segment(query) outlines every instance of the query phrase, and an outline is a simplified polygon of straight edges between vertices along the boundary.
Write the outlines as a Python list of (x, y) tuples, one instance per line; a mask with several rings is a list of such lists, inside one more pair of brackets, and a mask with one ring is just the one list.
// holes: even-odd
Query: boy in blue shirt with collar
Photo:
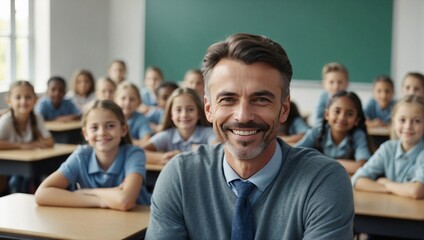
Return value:
[(373, 96), (367, 103), (364, 109), (364, 113), (366, 117), (366, 121), (367, 127), (378, 127), (387, 126), (390, 124), (391, 114), (393, 108), (396, 102), (393, 98), (394, 94), (394, 85), (392, 80), (387, 76), (383, 75), (378, 77), (374, 80), (373, 87)]
[(64, 99), (66, 91), (66, 82), (62, 77), (58, 76), (53, 76), (47, 81), (48, 88), (45, 96), (40, 99), (37, 103), (35, 107), (35, 111), (41, 114), (45, 121), (61, 121), (65, 122), (68, 121), (77, 120), (80, 118), (81, 112), (70, 99)]
[(347, 90), (349, 81), (348, 72), (346, 68), (342, 64), (334, 62), (332, 62), (325, 65), (322, 70), (323, 84), (324, 90), (319, 97), (315, 115), (315, 125), (320, 125), (324, 117), (325, 110), (329, 101), (332, 96), (338, 92), (343, 90)]

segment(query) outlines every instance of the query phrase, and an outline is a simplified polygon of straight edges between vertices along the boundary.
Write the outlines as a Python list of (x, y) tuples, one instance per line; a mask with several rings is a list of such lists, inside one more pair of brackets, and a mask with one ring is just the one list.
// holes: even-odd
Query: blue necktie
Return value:
[(248, 182), (244, 182), (238, 179), (233, 181), (233, 183), (238, 193), (238, 197), (233, 214), (232, 231), (231, 240), (254, 240), (254, 232), (253, 215), (250, 203), (248, 197), (255, 187), (254, 183)]

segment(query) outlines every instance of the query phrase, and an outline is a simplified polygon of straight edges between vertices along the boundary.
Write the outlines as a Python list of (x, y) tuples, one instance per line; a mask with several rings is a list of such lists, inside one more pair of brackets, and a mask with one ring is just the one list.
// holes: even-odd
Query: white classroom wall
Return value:
[[(96, 78), (106, 74), (107, 67), (113, 59), (117, 58), (125, 60), (128, 66), (128, 79), (140, 86), (144, 70), (144, 34), (145, 24), (144, 20), (145, 0), (35, 0), (36, 10), (38, 4), (48, 5), (49, 9), (37, 14), (43, 18), (35, 20), (36, 28), (36, 63), (34, 81), (38, 91), (41, 92), (45, 90), (45, 82), (51, 74), (59, 74), (69, 80), (74, 70), (83, 67), (91, 70)], [(409, 71), (415, 71), (424, 72), (424, 0), (394, 0), (392, 51), (392, 70), (391, 75), (394, 81), (399, 91), (402, 77)], [(293, 79), (291, 91), (292, 98), (299, 106), (301, 111), (312, 114), (321, 89), (320, 81), (305, 81)], [(364, 102), (371, 96), (369, 84), (350, 84), (350, 90), (357, 92)], [(0, 107), (5, 107), (5, 103), (1, 100)], [(4, 100), (4, 93), (0, 93), (0, 98)], [(38, 8), (45, 9), (45, 5)], [(396, 92), (398, 97), (400, 91)]]

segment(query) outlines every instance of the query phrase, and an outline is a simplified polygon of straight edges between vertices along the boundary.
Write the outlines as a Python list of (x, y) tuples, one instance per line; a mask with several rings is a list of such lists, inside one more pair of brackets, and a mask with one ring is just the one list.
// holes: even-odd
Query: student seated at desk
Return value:
[[(45, 179), (37, 190), (35, 194), (37, 204), (44, 205), (74, 207), (95, 207), (108, 208), (126, 211), (134, 207), (138, 204), (150, 204), (150, 195), (147, 191), (144, 181), (146, 173), (145, 164), (146, 159), (143, 150), (136, 146), (132, 145), (127, 123), (121, 108), (111, 101), (105, 100), (103, 101), (96, 101), (93, 105), (83, 116), (83, 134), (88, 144), (81, 146), (62, 164), (58, 170)], [(77, 190), (68, 192), (67, 187), (77, 185)]]
[(81, 112), (71, 99), (64, 99), (66, 92), (66, 81), (62, 77), (58, 76), (53, 76), (48, 80), (47, 85), (47, 91), (45, 96), (39, 99), (35, 107), (35, 111), (42, 115), (45, 121), (59, 121), (64, 122), (69, 121), (76, 120), (80, 119)]
[(173, 82), (169, 82), (165, 81), (160, 84), (156, 89), (155, 93), (157, 98), (157, 106), (151, 106), (145, 116), (149, 121), (150, 127), (153, 131), (155, 133), (159, 131), (160, 125), (161, 122), (164, 114), (164, 110), (166, 106), (167, 100), (174, 90), (178, 88), (177, 84)]
[(402, 82), (402, 92), (403, 96), (409, 95), (411, 94), (419, 96), (424, 97), (424, 76), (422, 73), (416, 72), (411, 72), (407, 73)]
[(144, 147), (146, 151), (147, 157), (149, 163), (160, 164), (164, 165), (173, 157), (179, 153), (185, 151), (190, 151), (200, 144), (211, 144), (215, 142), (216, 138), (212, 128), (207, 120), (202, 106), (203, 106), (195, 90), (188, 88), (180, 88), (173, 91), (167, 102), (164, 118), (159, 132), (152, 136)]
[(155, 89), (159, 86), (160, 83), (164, 81), (164, 76), (160, 68), (155, 66), (151, 66), (147, 68), (145, 72), (145, 76), (143, 81), (143, 85), (140, 90), (141, 102), (140, 107), (139, 105), (138, 111), (143, 113), (147, 113), (151, 106), (156, 106), (157, 102), (155, 93)]
[(112, 61), (113, 62), (109, 65), (108, 72), (108, 77), (112, 80), (113, 80), (116, 85), (118, 85), (126, 80), (127, 70), (126, 63), (122, 60), (116, 59)]
[(96, 100), (109, 100), (113, 101), (114, 99), (114, 97), (117, 87), (116, 83), (110, 78), (108, 77), (101, 77), (97, 80), (96, 84), (95, 91)]
[(392, 109), (396, 102), (393, 98), (394, 94), (394, 85), (392, 80), (388, 76), (382, 75), (374, 79), (373, 86), (373, 96), (368, 101), (364, 108), (364, 113), (366, 117), (366, 124), (368, 128), (377, 127), (387, 127), (390, 123)]
[[(36, 100), (36, 95), (33, 87), (28, 81), (16, 81), (11, 84), (7, 97), (7, 102), (10, 108), (9, 111), (0, 117), (0, 150), (17, 149), (49, 148), (53, 146), (54, 142), (49, 131), (46, 128), (42, 117), (33, 111)], [(29, 186), (30, 180), (19, 176), (12, 176), (9, 181), (10, 192), (16, 192), (21, 191), (26, 192), (30, 191)]]
[(358, 170), (352, 178), (352, 183), (355, 189), (367, 191), (385, 192), (416, 199), (424, 199), (424, 102), (424, 98), (418, 96), (410, 95), (401, 99), (396, 105), (393, 110), (393, 120), (392, 127), (394, 131), (396, 139), (385, 142), (380, 147), (364, 166)]
[(185, 73), (183, 81), (183, 87), (194, 89), (197, 93), (201, 101), (203, 102), (205, 82), (204, 81), (203, 76), (200, 69), (190, 69)]
[(323, 77), (322, 83), (325, 90), (320, 94), (315, 111), (315, 115), (316, 119), (314, 125), (319, 126), (323, 120), (325, 114), (325, 110), (330, 98), (339, 91), (343, 91), (347, 90), (349, 83), (349, 77), (347, 68), (343, 65), (339, 63), (335, 62), (331, 62), (324, 65), (322, 71), (322, 79)]
[(151, 135), (152, 131), (149, 125), (148, 119), (144, 115), (144, 114), (137, 111), (137, 107), (141, 104), (141, 99), (138, 88), (133, 84), (129, 82), (122, 82), (118, 87), (117, 91), (115, 95), (115, 101), (119, 107), (121, 107), (128, 124), (130, 136), (131, 136), (135, 145), (141, 146), (147, 142)]
[(72, 89), (64, 96), (68, 99), (71, 99), (74, 103), (80, 110), (82, 113), (90, 107), (90, 103), (95, 99), (95, 83), (94, 78), (91, 72), (87, 70), (76, 70), (73, 74), (71, 81)]
[(361, 101), (355, 93), (351, 92), (341, 91), (332, 96), (326, 108), (324, 119), (321, 126), (310, 129), (300, 141), (295, 146), (314, 148), (326, 155), (335, 159), (344, 166), (348, 174), (352, 175), (367, 161), (370, 156), (371, 149), (370, 142), (367, 135), (367, 130), (365, 124), (365, 117), (363, 113)]
[(309, 128), (308, 124), (305, 121), (300, 114), (297, 106), (294, 102), (290, 102), (290, 111), (288, 116), (286, 122), (280, 125), (280, 130), (279, 137), (289, 144), (293, 144), (297, 142), (301, 139), (302, 139), (304, 135)]

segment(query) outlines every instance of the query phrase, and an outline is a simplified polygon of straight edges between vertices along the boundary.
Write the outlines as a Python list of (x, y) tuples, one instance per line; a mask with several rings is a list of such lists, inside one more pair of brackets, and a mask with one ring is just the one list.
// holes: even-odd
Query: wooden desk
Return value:
[(53, 148), (45, 149), (23, 150), (0, 150), (0, 175), (19, 175), (29, 177), (35, 177), (40, 176), (44, 174), (49, 174), (57, 170), (60, 165), (77, 147), (77, 145), (65, 144), (55, 144)]
[(390, 194), (355, 191), (354, 196), (355, 211), (354, 228), (354, 233), (365, 233), (397, 237), (424, 239), (424, 200), (415, 200)]
[(58, 132), (62, 131), (77, 130), (75, 129), (81, 130), (82, 126), (82, 123), (79, 119), (78, 121), (62, 122), (57, 121), (53, 121), (45, 122), (45, 125), (48, 131), (54, 131)]
[(367, 128), (368, 134), (373, 136), (377, 136), (390, 137), (390, 127), (375, 127), (373, 128)]
[(38, 239), (42, 238), (61, 239), (143, 239), (149, 220), (150, 210), (148, 206), (138, 206), (131, 211), (125, 212), (107, 209), (93, 208), (74, 208), (38, 206), (35, 202), (33, 195), (16, 193), (0, 198), (0, 238), (21, 239)]
[(164, 167), (164, 165), (152, 164), (148, 164), (150, 163), (146, 164), (146, 170), (149, 171), (153, 171), (160, 172)]
[(84, 138), (83, 140), (82, 131), (82, 122), (79, 120), (75, 121), (65, 122), (53, 121), (45, 122), (46, 127), (51, 133), (55, 141), (55, 143), (74, 144), (83, 144)]

